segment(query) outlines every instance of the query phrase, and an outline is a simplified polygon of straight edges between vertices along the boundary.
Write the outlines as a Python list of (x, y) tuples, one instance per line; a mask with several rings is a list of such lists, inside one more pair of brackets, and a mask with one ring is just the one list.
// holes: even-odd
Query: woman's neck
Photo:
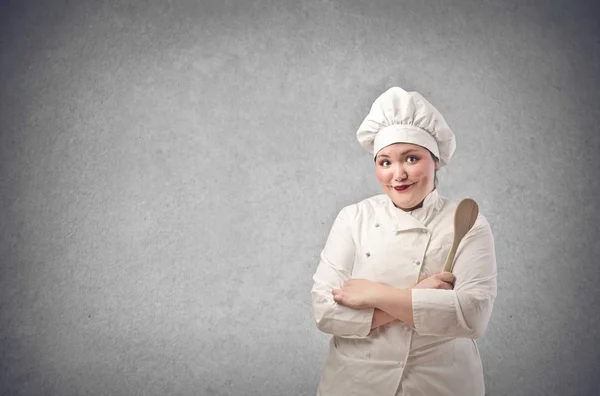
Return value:
[(411, 208), (402, 208), (394, 204), (395, 207), (403, 211), (407, 212), (411, 212), (416, 209), (421, 208), (423, 205), (424, 200), (417, 205)]
[(434, 185), (434, 187), (425, 197), (420, 203), (413, 207), (409, 208), (402, 208), (398, 206), (394, 203), (394, 206), (399, 209), (406, 212), (411, 212), (422, 207), (426, 198), (434, 191), (435, 191), (436, 187)]

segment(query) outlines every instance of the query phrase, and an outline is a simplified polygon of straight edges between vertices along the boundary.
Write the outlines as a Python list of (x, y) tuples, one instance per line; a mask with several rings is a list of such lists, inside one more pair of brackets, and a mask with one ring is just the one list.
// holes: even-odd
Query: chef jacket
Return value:
[(455, 203), (443, 197), (434, 189), (425, 199), (421, 208), (408, 212), (396, 208), (387, 195), (378, 195), (345, 207), (338, 214), (322, 251), (311, 291), (313, 310), (318, 329), (332, 336), (317, 392), (317, 396), (443, 396), (483, 396), (485, 392), (482, 365), (475, 339), (484, 334), (492, 311), (497, 289), (495, 248), (491, 228), (485, 217), (480, 214), (471, 230), (465, 235), (456, 252), (453, 271), (456, 278), (453, 290), (429, 289), (411, 289), (414, 329), (398, 320), (371, 330), (374, 309), (356, 309), (343, 306), (332, 299), (332, 288), (342, 288), (344, 281), (353, 278), (362, 278), (400, 288), (410, 288), (420, 280), (442, 271), (453, 242)]

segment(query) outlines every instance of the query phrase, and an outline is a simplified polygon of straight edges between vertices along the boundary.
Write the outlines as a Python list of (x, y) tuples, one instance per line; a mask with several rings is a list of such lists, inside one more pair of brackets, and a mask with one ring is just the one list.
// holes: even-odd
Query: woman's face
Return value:
[(420, 206), (425, 197), (434, 189), (435, 170), (438, 169), (438, 164), (433, 158), (429, 150), (417, 145), (405, 143), (396, 143), (383, 148), (376, 155), (376, 176), (383, 189), (397, 207), (408, 211)]

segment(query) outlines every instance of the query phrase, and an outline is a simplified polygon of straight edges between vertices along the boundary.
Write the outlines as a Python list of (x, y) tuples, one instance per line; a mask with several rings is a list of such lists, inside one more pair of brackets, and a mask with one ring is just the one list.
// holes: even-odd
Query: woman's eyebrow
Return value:
[(419, 154), (419, 151), (416, 149), (409, 149), (405, 151), (400, 154), (401, 155), (405, 155), (410, 153)]

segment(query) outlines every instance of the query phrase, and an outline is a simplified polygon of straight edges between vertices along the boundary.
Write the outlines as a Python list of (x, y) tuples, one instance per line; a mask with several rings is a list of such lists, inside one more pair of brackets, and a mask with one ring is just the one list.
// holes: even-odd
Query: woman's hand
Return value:
[(387, 286), (364, 279), (350, 279), (344, 283), (342, 289), (333, 289), (332, 292), (334, 301), (345, 306), (358, 309), (374, 307), (383, 290)]
[(441, 272), (433, 275), (424, 279), (412, 287), (412, 289), (418, 288), (419, 289), (439, 289), (452, 290), (454, 286), (455, 277), (452, 273), (448, 272)]

